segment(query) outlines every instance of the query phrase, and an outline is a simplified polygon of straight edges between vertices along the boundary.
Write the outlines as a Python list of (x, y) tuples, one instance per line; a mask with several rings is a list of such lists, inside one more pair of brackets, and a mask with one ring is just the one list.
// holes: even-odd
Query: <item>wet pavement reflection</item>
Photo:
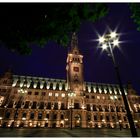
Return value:
[[(131, 134), (130, 129), (122, 129), (121, 131), (118, 129), (82, 129), (78, 128), (70, 130), (71, 129), (49, 128), (0, 128), (0, 137), (131, 137)], [(140, 129), (137, 129), (138, 135), (140, 138)]]

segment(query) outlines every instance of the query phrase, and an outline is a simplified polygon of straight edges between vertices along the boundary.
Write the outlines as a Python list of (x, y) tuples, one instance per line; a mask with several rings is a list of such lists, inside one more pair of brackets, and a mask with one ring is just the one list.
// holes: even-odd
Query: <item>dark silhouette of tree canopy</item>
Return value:
[(134, 22), (137, 26), (137, 30), (140, 31), (140, 3), (133, 3), (129, 4), (132, 14), (131, 18), (132, 18)]
[(68, 46), (67, 45), (69, 41), (70, 34), (75, 31), (77, 32), (79, 30), (80, 26), (83, 21), (88, 21), (95, 22), (105, 16), (108, 12), (108, 7), (105, 5), (107, 4), (95, 3), (49, 3), (41, 4), (37, 3), (27, 4), (21, 3), (23, 4), (15, 4), (13, 3), (8, 5), (4, 4), (0, 4), (0, 15), (1, 19), (0, 28), (0, 38), (1, 44), (2, 44), (11, 50), (19, 52), (21, 54), (29, 54), (31, 53), (31, 49), (28, 44), (35, 43), (41, 45), (39, 46), (43, 46), (49, 41), (54, 41), (60, 45), (64, 46)]

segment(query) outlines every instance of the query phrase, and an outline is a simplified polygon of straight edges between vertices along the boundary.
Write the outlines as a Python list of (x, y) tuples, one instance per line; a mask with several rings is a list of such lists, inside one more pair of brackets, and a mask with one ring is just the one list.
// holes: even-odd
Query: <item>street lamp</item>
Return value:
[(14, 125), (17, 114), (19, 107), (21, 100), (22, 102), (22, 97), (26, 95), (24, 94), (28, 94), (27, 93), (26, 85), (23, 86), (23, 87), (17, 90), (19, 94), (20, 97), (19, 98), (18, 102), (16, 106), (17, 106), (14, 116), (14, 120), (12, 124), (12, 129), (14, 126)]
[(71, 126), (70, 127), (72, 131), (72, 108), (74, 108), (74, 105), (72, 101), (74, 99), (72, 98), (76, 96), (76, 94), (75, 93), (70, 91), (68, 94), (68, 98), (69, 97), (71, 101), (69, 107), (71, 111)]
[(127, 99), (125, 94), (124, 89), (122, 85), (122, 81), (121, 80), (118, 66), (117, 66), (115, 58), (113, 52), (113, 48), (119, 45), (118, 34), (115, 32), (111, 32), (110, 34), (105, 34), (104, 36), (100, 37), (99, 38), (99, 45), (100, 45), (102, 49), (106, 50), (108, 54), (108, 56), (110, 56), (112, 60), (116, 73), (117, 78), (120, 90), (121, 91), (124, 103), (127, 113), (127, 115), (129, 123), (132, 136), (133, 137), (138, 137), (136, 129), (134, 123), (131, 112), (130, 111), (130, 110)]

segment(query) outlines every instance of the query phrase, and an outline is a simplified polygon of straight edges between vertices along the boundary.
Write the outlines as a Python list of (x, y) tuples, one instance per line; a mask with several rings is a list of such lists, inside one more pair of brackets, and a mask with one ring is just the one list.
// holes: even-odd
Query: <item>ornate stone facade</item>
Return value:
[[(83, 71), (83, 56), (80, 52), (78, 48), (78, 43), (77, 38), (75, 34), (73, 34), (71, 44), (71, 50), (68, 52), (66, 69), (67, 73), (67, 80), (59, 79), (52, 79), (40, 77), (23, 76), (15, 75), (10, 71), (5, 72), (5, 74), (0, 77), (0, 127), (12, 127), (10, 126), (18, 127), (62, 127), (67, 128), (71, 127), (94, 128), (119, 128), (121, 125), (121, 128), (128, 128), (129, 126), (123, 101), (120, 90), (118, 85), (110, 84), (105, 84), (88, 82), (84, 82)], [(129, 83), (128, 86), (124, 88), (134, 120), (136, 127), (140, 127), (140, 98)]]

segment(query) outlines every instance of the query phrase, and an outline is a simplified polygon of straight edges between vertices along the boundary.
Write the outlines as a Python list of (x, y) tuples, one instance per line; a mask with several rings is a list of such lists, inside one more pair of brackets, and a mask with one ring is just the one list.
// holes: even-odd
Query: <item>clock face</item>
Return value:
[(74, 67), (73, 69), (75, 72), (79, 72), (79, 67)]

